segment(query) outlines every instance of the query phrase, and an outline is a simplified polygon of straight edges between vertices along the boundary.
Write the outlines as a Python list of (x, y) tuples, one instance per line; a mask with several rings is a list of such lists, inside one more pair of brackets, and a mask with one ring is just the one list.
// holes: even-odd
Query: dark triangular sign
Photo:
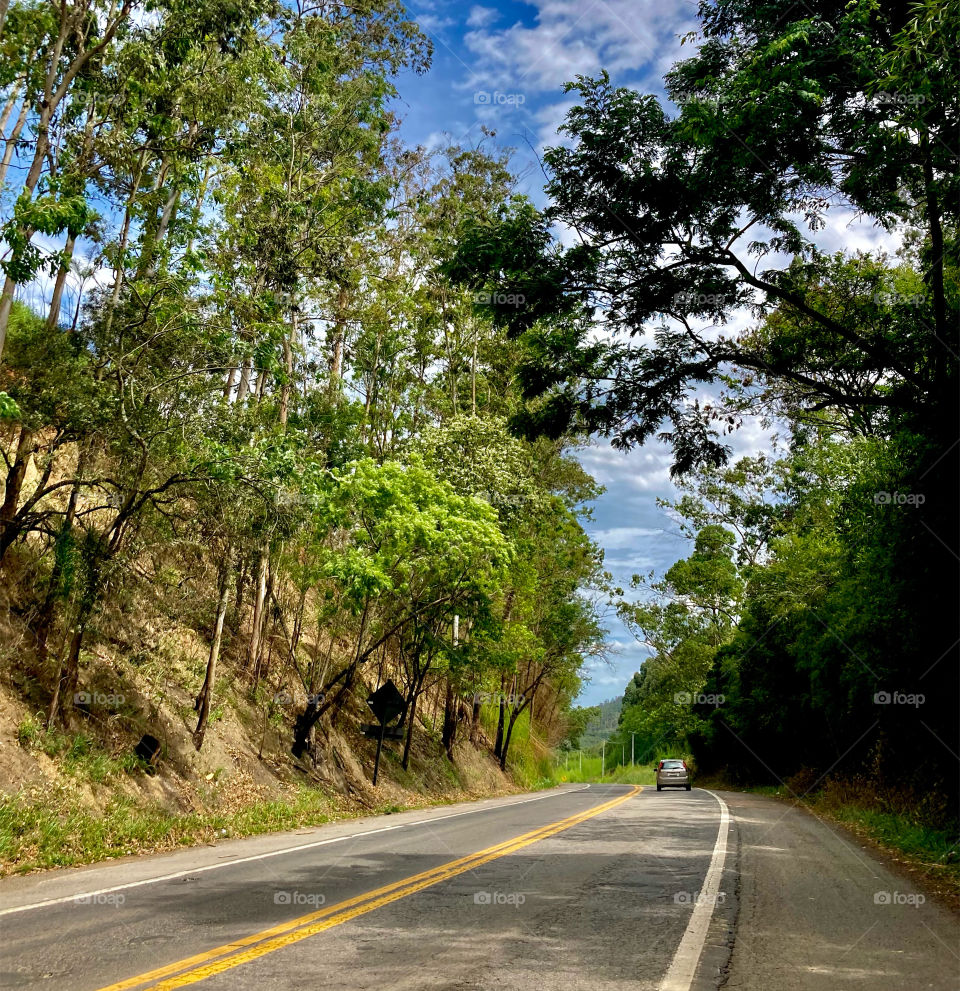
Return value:
[(367, 698), (367, 703), (380, 723), (386, 723), (396, 717), (404, 708), (405, 700), (392, 680), (389, 680)]

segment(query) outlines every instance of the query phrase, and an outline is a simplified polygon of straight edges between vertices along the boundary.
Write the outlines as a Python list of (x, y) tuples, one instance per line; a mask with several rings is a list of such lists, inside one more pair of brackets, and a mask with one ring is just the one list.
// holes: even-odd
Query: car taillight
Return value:
[(683, 767), (686, 771), (687, 768), (687, 766), (685, 762), (685, 761), (682, 761)]

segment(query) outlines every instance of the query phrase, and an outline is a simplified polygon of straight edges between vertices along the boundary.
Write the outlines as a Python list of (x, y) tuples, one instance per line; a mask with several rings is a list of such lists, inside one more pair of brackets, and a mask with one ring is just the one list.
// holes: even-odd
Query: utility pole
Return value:
[(602, 741), (602, 752), (601, 759), (602, 757), (601, 770), (601, 781), (604, 775), (605, 761), (605, 741)]
[(579, 764), (579, 771), (581, 775), (582, 773), (582, 750), (578, 750)]
[(631, 732), (631, 766), (634, 766), (634, 755), (635, 733)]

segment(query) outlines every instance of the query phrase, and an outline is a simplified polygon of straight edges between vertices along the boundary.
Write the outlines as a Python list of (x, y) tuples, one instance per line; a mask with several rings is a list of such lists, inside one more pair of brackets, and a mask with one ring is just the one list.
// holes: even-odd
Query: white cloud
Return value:
[(632, 549), (638, 546), (643, 539), (659, 535), (662, 531), (660, 529), (634, 526), (622, 526), (595, 531), (593, 535), (608, 550), (614, 550), (628, 548)]
[(466, 23), (468, 27), (481, 29), (487, 27), (500, 18), (500, 12), (494, 8), (490, 8), (477, 5), (471, 7)]
[(579, 74), (594, 75), (604, 68), (621, 81), (626, 76), (639, 77), (636, 84), (659, 90), (663, 73), (681, 54), (678, 35), (695, 27), (695, 4), (687, 3), (665, 5), (649, 0), (585, 0), (536, 0), (536, 23), (530, 27), (518, 22), (508, 27), (488, 31), (485, 25), (467, 33), (463, 40), (476, 59), (475, 72), (489, 86), (509, 91), (559, 92), (564, 84)]
[(826, 227), (818, 234), (817, 241), (822, 250), (833, 252), (842, 250), (850, 254), (860, 251), (874, 253), (885, 252), (892, 257), (903, 244), (902, 232), (885, 230), (869, 218), (864, 218), (849, 207), (841, 207), (829, 210), (826, 215)]
[(453, 27), (456, 23), (452, 18), (426, 13), (426, 14), (416, 14), (416, 22), (423, 31), (429, 34), (436, 34), (448, 28)]

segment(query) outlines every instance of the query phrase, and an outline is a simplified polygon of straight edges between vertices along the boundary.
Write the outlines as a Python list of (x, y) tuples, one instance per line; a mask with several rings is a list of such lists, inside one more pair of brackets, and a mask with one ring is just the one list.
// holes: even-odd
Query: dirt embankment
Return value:
[[(385, 742), (377, 788), (370, 784), (376, 741), (365, 737), (359, 727), (372, 719), (364, 703), (367, 692), (392, 673), (387, 662), (371, 668), (335, 721), (319, 723), (313, 754), (298, 762), (290, 753), (293, 720), (306, 701), (288, 681), (252, 689), (228, 663), (218, 681), (210, 724), (201, 751), (193, 748), (194, 698), (187, 688), (201, 681), (207, 646), (192, 629), (142, 620), (143, 643), (135, 652), (104, 639), (84, 652), (80, 688), (84, 698), (69, 730), (45, 728), (45, 706), (49, 695), (43, 672), (32, 669), (28, 652), (29, 636), (11, 608), (3, 609), (0, 652), (8, 656), (0, 686), (0, 872), (22, 871), (158, 850), (234, 835), (289, 828), (348, 816), (513, 792), (519, 789), (493, 759), (489, 740), (482, 734), (473, 745), (464, 733), (451, 764), (441, 747), (442, 699), (429, 691), (420, 701), (409, 770), (401, 767), (402, 742)], [(149, 733), (161, 742), (156, 768), (149, 768), (133, 753), (140, 736)]]

